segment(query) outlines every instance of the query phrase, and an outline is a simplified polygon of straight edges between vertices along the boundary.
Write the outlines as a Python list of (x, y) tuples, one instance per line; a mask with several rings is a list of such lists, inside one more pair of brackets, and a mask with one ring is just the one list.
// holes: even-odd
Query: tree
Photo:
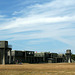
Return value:
[(75, 60), (75, 54), (72, 54), (71, 57), (71, 59)]

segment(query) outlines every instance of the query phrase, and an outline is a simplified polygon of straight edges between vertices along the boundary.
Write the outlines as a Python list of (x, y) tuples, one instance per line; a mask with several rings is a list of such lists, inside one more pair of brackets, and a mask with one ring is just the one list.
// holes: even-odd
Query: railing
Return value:
[(8, 48), (12, 48), (12, 45), (8, 45)]

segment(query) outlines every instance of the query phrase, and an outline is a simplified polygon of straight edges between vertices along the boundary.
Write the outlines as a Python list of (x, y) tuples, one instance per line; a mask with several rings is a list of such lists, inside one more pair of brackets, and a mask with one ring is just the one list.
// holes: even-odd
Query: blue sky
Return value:
[(73, 54), (74, 52), (75, 54), (75, 0), (43, 0), (0, 0), (0, 40), (8, 40), (10, 45), (11, 43), (13, 50), (31, 50), (39, 52), (50, 52), (65, 53), (66, 49), (71, 49)]

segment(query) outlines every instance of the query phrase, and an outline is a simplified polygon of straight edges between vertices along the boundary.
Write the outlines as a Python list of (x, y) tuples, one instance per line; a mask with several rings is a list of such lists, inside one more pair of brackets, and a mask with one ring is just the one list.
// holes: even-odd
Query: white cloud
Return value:
[(75, 16), (70, 16), (72, 17), (67, 16), (61, 17), (41, 17), (43, 18), (39, 17), (41, 18), (37, 17), (36, 19), (36, 15), (35, 17), (31, 17), (23, 18), (19, 18), (11, 21), (6, 24), (8, 25), (4, 24), (5, 27), (2, 26), (0, 29), (10, 29), (18, 27), (28, 27), (37, 26), (38, 24), (38, 26), (42, 24), (54, 23), (67, 22), (71, 22), (75, 20)]

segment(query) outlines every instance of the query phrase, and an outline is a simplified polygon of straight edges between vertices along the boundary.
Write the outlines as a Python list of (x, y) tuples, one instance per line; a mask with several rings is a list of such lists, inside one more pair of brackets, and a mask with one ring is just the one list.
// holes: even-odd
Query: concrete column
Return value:
[(71, 63), (71, 56), (69, 54), (67, 58), (68, 63)]
[(11, 64), (11, 50), (9, 50), (10, 55), (9, 58), (9, 64)]
[(45, 57), (43, 57), (43, 62), (47, 62), (45, 60)]
[(3, 50), (3, 65), (5, 65), (5, 47)]
[(15, 56), (13, 56), (13, 63), (17, 63), (15, 61)]
[(71, 58), (69, 58), (68, 63), (71, 63)]
[(27, 63), (27, 59), (26, 52), (25, 53), (25, 63)]
[(66, 50), (66, 59), (68, 63), (71, 63), (71, 50)]
[[(8, 55), (8, 52), (5, 57), (6, 57), (6, 64), (10, 63), (9, 62)], [(6, 50), (7, 52), (9, 51), (7, 50)]]
[(35, 57), (33, 58), (34, 60), (34, 64), (35, 62)]

